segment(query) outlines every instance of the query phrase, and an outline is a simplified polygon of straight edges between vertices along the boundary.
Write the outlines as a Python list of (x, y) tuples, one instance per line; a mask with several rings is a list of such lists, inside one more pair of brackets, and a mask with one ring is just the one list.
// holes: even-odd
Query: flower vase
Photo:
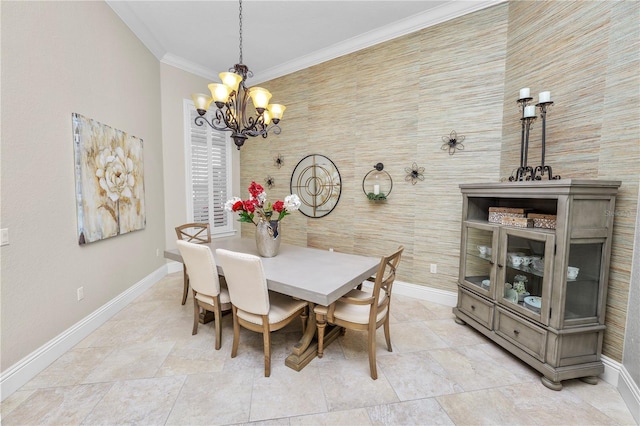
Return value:
[(270, 221), (260, 220), (257, 225), (255, 234), (257, 251), (260, 256), (268, 258), (276, 256), (279, 250), (281, 238), (281, 229), (279, 221), (275, 220)]

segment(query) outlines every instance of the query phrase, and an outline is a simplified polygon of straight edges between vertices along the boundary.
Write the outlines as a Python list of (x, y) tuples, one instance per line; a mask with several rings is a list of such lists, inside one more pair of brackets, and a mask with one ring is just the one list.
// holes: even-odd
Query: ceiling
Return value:
[[(243, 62), (255, 73), (251, 83), (269, 80), (364, 48), (498, 3), (505, 0), (381, 1), (327, 1), (290, 0), (286, 1), (246, 0), (242, 3)], [(154, 55), (162, 62), (212, 80), (217, 80), (217, 73), (227, 70), (239, 61), (239, 3), (233, 0), (185, 1), (133, 1), (107, 0), (107, 3)]]

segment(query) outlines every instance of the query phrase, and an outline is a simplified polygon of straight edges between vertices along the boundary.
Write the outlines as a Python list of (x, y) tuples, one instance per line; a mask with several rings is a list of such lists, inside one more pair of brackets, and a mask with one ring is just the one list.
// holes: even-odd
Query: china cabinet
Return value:
[[(607, 287), (615, 202), (620, 181), (573, 180), (485, 183), (460, 185), (463, 199), (460, 262), (457, 306), (453, 309), (457, 323), (471, 326), (540, 372), (543, 384), (551, 389), (560, 390), (562, 380), (578, 378), (593, 384), (604, 370), (601, 359)], [(535, 221), (526, 217), (545, 218)]]

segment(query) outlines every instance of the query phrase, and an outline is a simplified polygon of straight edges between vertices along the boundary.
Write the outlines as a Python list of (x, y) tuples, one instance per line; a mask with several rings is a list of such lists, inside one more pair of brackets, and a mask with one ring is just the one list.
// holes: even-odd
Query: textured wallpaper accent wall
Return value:
[[(459, 265), (461, 202), (459, 183), (497, 181), (508, 176), (519, 163), (520, 125), (516, 100), (520, 87), (530, 87), (533, 95), (549, 89), (555, 102), (548, 113), (547, 162), (564, 178), (622, 179), (615, 226), (604, 354), (620, 362), (625, 324), (639, 179), (640, 96), (638, 2), (533, 2), (506, 2), (262, 84), (274, 94), (273, 101), (287, 105), (282, 135), (247, 142), (241, 152), (241, 188), (246, 188), (252, 179), (262, 183), (268, 174), (275, 178), (276, 186), (268, 193), (279, 198), (289, 193), (289, 178), (298, 160), (316, 152), (330, 157), (341, 171), (344, 187), (340, 202), (331, 214), (321, 219), (309, 219), (297, 213), (285, 218), (283, 233), (285, 242), (379, 256), (405, 244), (398, 280), (455, 292)], [(362, 177), (381, 161), (395, 182), (387, 203), (370, 203), (362, 190)], [(442, 139), (453, 130), (465, 137), (465, 149), (452, 156), (441, 150)], [(405, 169), (415, 162), (425, 169), (425, 181), (412, 185), (405, 181)], [(530, 162), (540, 162), (540, 121), (532, 127)], [(276, 153), (284, 155), (285, 165), (278, 170), (272, 163)], [(253, 235), (253, 225), (243, 225), (243, 236)], [(430, 264), (438, 264), (438, 274), (429, 273)]]
[[(241, 187), (245, 188), (253, 178), (263, 180), (268, 173), (275, 178), (276, 186), (269, 192), (281, 197), (288, 193), (290, 176), (297, 162), (307, 154), (320, 153), (334, 160), (342, 176), (343, 190), (339, 204), (331, 214), (321, 219), (310, 219), (296, 213), (283, 221), (285, 242), (341, 251), (378, 255), (387, 254), (401, 244), (405, 246), (399, 274), (399, 280), (451, 291), (455, 291), (458, 272), (461, 210), (459, 183), (499, 179), (499, 172), (507, 19), (507, 5), (495, 7), (351, 54), (263, 84), (274, 94), (273, 101), (287, 104), (282, 134), (265, 140), (249, 140), (241, 150)], [(362, 189), (362, 177), (380, 161), (393, 180), (393, 189), (386, 204), (368, 201)], [(466, 150), (451, 156), (441, 149), (442, 137), (454, 130), (465, 137)], [(406, 169), (414, 162), (425, 169), (425, 180), (414, 185), (405, 181)], [(273, 166), (273, 157), (278, 151), (285, 156), (285, 165), (279, 170)], [(243, 235), (253, 235), (253, 225), (243, 225)], [(438, 264), (438, 274), (429, 273), (431, 263)]]
[[(617, 361), (621, 361), (627, 311), (640, 171), (640, 3), (628, 1), (618, 2), (527, 2), (509, 2), (509, 23), (501, 165), (502, 176), (508, 176), (519, 163), (519, 112), (515, 105), (519, 87), (530, 87), (536, 102), (539, 91), (550, 90), (554, 101), (547, 114), (546, 163), (552, 166), (554, 173), (566, 178), (619, 180), (623, 182), (616, 201), (613, 244), (607, 302), (606, 325), (603, 353)], [(540, 164), (541, 136), (540, 119), (532, 126), (530, 144), (530, 164)]]

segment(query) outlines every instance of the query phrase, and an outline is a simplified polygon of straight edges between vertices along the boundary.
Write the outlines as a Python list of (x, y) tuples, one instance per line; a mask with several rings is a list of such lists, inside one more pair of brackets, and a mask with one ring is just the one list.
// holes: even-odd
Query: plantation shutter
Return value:
[[(232, 229), (228, 216), (223, 209), (229, 194), (230, 180), (230, 154), (228, 150), (228, 139), (227, 132), (216, 131), (206, 124), (199, 126), (194, 123), (198, 114), (190, 103), (188, 117), (189, 127), (188, 142), (190, 158), (190, 169), (191, 199), (194, 222), (210, 223), (211, 233), (219, 233), (228, 231)], [(205, 116), (210, 120), (210, 113)]]

